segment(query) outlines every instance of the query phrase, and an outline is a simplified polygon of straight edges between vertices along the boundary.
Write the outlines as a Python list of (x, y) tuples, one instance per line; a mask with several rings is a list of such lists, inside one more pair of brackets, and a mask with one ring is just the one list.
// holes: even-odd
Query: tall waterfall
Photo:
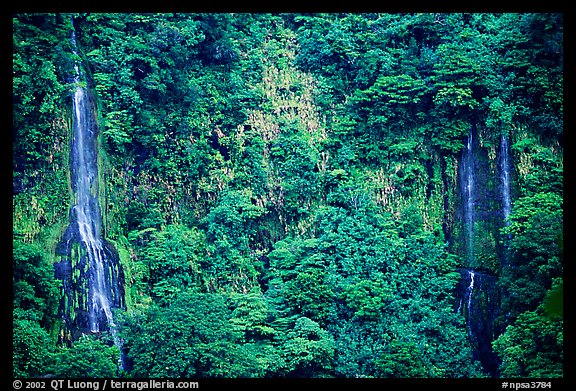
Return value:
[[(122, 308), (124, 304), (124, 291), (123, 274), (115, 250), (102, 236), (102, 217), (99, 204), (98, 167), (98, 127), (96, 119), (93, 98), (89, 90), (81, 85), (86, 79), (82, 72), (80, 63), (75, 60), (73, 81), (75, 86), (72, 98), (73, 120), (73, 133), (70, 159), (72, 188), (75, 198), (71, 211), (70, 224), (57, 251), (57, 255), (64, 256), (63, 260), (55, 265), (56, 277), (63, 280), (63, 298), (60, 311), (65, 321), (66, 326), (72, 335), (69, 340), (84, 332), (98, 333), (108, 330), (111, 334), (115, 344), (122, 352), (122, 342), (117, 335), (117, 329), (113, 315), (113, 308)], [(71, 37), (74, 53), (78, 57), (75, 34)], [(122, 354), (119, 360), (119, 368), (123, 369)]]
[[(73, 173), (73, 186), (76, 193), (76, 203), (73, 207), (73, 217), (77, 225), (81, 241), (86, 250), (91, 272), (89, 284), (89, 300), (88, 313), (90, 324), (90, 332), (100, 332), (102, 327), (98, 319), (105, 319), (110, 327), (115, 328), (111, 309), (109, 287), (105, 279), (104, 264), (107, 260), (103, 248), (102, 239), (100, 235), (102, 221), (98, 201), (97, 179), (98, 174), (96, 129), (90, 105), (84, 88), (79, 85), (81, 76), (77, 62), (75, 68), (76, 73), (75, 77), (76, 87), (73, 98), (73, 107), (74, 115), (72, 161), (76, 169)], [(75, 35), (72, 39), (75, 47)]]
[(475, 199), (474, 186), (474, 166), (473, 143), (473, 134), (471, 129), (466, 142), (466, 147), (463, 152), (462, 161), (462, 171), (460, 176), (461, 184), (461, 188), (463, 192), (464, 200), (463, 204), (464, 214), (464, 224), (466, 232), (468, 262), (471, 263), (474, 258), (474, 203)]
[[(493, 377), (498, 375), (498, 359), (492, 349), (491, 344), (499, 331), (499, 325), (495, 323), (499, 313), (500, 296), (496, 283), (497, 279), (490, 271), (489, 264), (484, 263), (489, 251), (484, 238), (491, 229), (498, 229), (500, 225), (500, 209), (507, 209), (503, 212), (507, 217), (509, 213), (509, 203), (503, 206), (493, 201), (499, 199), (498, 194), (508, 192), (503, 198), (505, 203), (509, 202), (509, 169), (500, 169), (500, 182), (502, 186), (498, 186), (498, 176), (494, 182), (489, 176), (497, 174), (487, 152), (476, 139), (480, 136), (471, 128), (462, 151), (459, 167), (459, 181), (462, 228), (461, 235), (462, 243), (460, 247), (465, 268), (460, 269), (461, 278), (456, 291), (455, 310), (466, 319), (466, 327), (474, 359), (479, 361), (486, 372)], [(508, 167), (507, 156), (500, 158), (499, 164)], [(508, 187), (503, 186), (505, 180)], [(506, 153), (509, 150), (505, 144)]]
[(509, 150), (508, 139), (503, 135), (501, 136), (500, 155), (500, 178), (502, 193), (502, 208), (504, 220), (506, 225), (510, 224), (509, 223), (509, 217), (511, 210), (510, 180), (510, 171)]

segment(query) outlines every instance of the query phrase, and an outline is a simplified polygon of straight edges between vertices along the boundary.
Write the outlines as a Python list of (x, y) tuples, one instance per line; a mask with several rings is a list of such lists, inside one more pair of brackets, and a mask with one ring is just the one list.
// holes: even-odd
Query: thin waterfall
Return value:
[(472, 295), (474, 288), (474, 272), (470, 270), (468, 270), (468, 274), (470, 281), (470, 282), (463, 296), (459, 298), (459, 305), (456, 311), (456, 312), (461, 314), (463, 301), (466, 300), (467, 304), (466, 309), (467, 310), (466, 315), (470, 314), (472, 302)]
[(474, 334), (469, 320), (472, 313), (472, 305), (474, 289), (474, 282), (475, 272), (471, 270), (466, 270), (468, 275), (469, 283), (462, 295), (459, 298), (459, 304), (456, 312), (461, 314), (463, 301), (466, 301), (466, 311), (464, 314), (467, 319), (468, 329), (470, 336)]
[(468, 301), (467, 305), (468, 313), (470, 313), (472, 300), (472, 296), (474, 289), (474, 279), (475, 273), (472, 271), (468, 271), (470, 278), (470, 284), (468, 288)]
[(471, 339), (474, 340), (475, 338), (475, 325), (472, 323), (476, 320), (474, 318), (474, 314), (472, 311), (472, 304), (474, 292), (474, 281), (475, 273), (471, 270), (469, 270), (468, 273), (470, 279), (470, 283), (467, 289), (467, 293), (468, 297), (466, 317), (467, 317), (468, 332)]
[(473, 134), (471, 129), (467, 139), (466, 146), (463, 152), (462, 161), (461, 186), (464, 198), (463, 206), (464, 210), (464, 224), (466, 233), (468, 262), (471, 264), (474, 258), (474, 200), (475, 196), (474, 189), (474, 166), (473, 143)]
[(509, 149), (508, 141), (506, 137), (502, 134), (501, 138), (500, 153), (500, 177), (502, 193), (502, 208), (504, 220), (506, 225), (509, 225), (509, 216), (511, 212), (510, 178), (510, 172)]
[[(75, 73), (74, 77), (75, 89), (72, 100), (74, 117), (73, 124), (73, 134), (71, 160), (72, 184), (75, 195), (75, 204), (72, 208), (71, 225), (76, 227), (78, 241), (85, 250), (88, 267), (88, 293), (85, 305), (88, 319), (87, 325), (91, 333), (96, 333), (109, 330), (116, 346), (122, 351), (122, 341), (118, 338), (112, 310), (121, 306), (123, 301), (122, 291), (119, 286), (122, 282), (118, 275), (119, 266), (107, 250), (104, 239), (101, 235), (102, 227), (102, 218), (98, 200), (98, 188), (97, 127), (88, 91), (80, 85), (83, 78), (80, 64), (76, 60), (74, 66)], [(75, 34), (71, 37), (74, 54), (78, 57)], [(124, 369), (122, 354), (118, 362), (120, 370)]]
[[(463, 264), (469, 267), (460, 269), (461, 278), (456, 291), (455, 310), (465, 318), (467, 332), (472, 350), (473, 359), (478, 360), (486, 372), (495, 377), (498, 372), (498, 360), (491, 348), (491, 343), (494, 339), (495, 333), (495, 326), (494, 322), (498, 313), (498, 307), (499, 297), (496, 288), (496, 277), (481, 269), (483, 265), (476, 259), (475, 244), (477, 234), (475, 224), (485, 226), (488, 218), (487, 208), (490, 204), (486, 199), (490, 193), (486, 184), (486, 177), (489, 172), (489, 164), (485, 163), (486, 154), (475, 139), (477, 137), (471, 127), (462, 152), (459, 167), (459, 183), (461, 202), (462, 236), (462, 253), (464, 257)], [(501, 159), (500, 164), (504, 164)]]
[(496, 277), (487, 273), (467, 268), (459, 269), (461, 278), (457, 286), (456, 295), (458, 305), (456, 312), (465, 317), (468, 336), (472, 349), (473, 358), (479, 361), (485, 370), (492, 376), (497, 376), (498, 359), (492, 349), (491, 344), (497, 332), (495, 327), (494, 321), (499, 313), (499, 299), (496, 287)]
[[(96, 141), (93, 127), (91, 123), (91, 109), (84, 90), (80, 85), (80, 73), (78, 64), (75, 64), (75, 77), (76, 87), (73, 98), (73, 107), (75, 115), (74, 122), (74, 144), (72, 162), (75, 162), (76, 170), (74, 185), (76, 192), (76, 203), (73, 207), (73, 214), (82, 243), (86, 250), (91, 272), (89, 288), (89, 306), (90, 332), (101, 332), (98, 320), (102, 314), (109, 324), (114, 325), (104, 270), (105, 255), (103, 249), (102, 238), (100, 237), (101, 217), (97, 197), (97, 170)], [(74, 34), (72, 39), (75, 46), (75, 39)]]

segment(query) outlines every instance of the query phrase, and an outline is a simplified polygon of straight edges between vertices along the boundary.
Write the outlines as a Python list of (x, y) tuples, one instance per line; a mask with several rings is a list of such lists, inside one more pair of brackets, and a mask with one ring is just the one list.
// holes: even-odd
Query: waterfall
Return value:
[[(469, 320), (471, 312), (472, 306), (472, 300), (474, 289), (474, 280), (475, 272), (471, 270), (466, 270), (468, 274), (469, 280), (469, 284), (459, 299), (459, 304), (458, 308), (456, 312), (461, 314), (462, 308), (462, 304), (465, 299), (466, 302), (466, 310), (465, 315)], [(468, 329), (471, 336), (473, 335), (473, 331), (469, 321), (468, 322)]]
[(501, 138), (500, 153), (500, 177), (502, 193), (502, 208), (504, 220), (506, 225), (510, 224), (509, 223), (509, 217), (511, 210), (510, 180), (509, 146), (506, 137), (502, 134)]
[(468, 291), (468, 306), (467, 304), (468, 313), (470, 313), (472, 301), (472, 294), (474, 290), (474, 279), (475, 273), (472, 271), (468, 271), (470, 278), (470, 284), (467, 291)]
[[(466, 329), (472, 351), (473, 359), (479, 361), (488, 375), (498, 376), (498, 358), (493, 351), (491, 344), (500, 331), (496, 322), (499, 311), (500, 294), (496, 284), (496, 277), (488, 272), (489, 268), (483, 262), (482, 255), (475, 250), (476, 242), (482, 243), (483, 237), (495, 218), (499, 221), (494, 223), (499, 226), (500, 208), (507, 220), (510, 210), (510, 175), (507, 140), (501, 146), (499, 168), (501, 185), (493, 188), (488, 178), (492, 173), (492, 166), (488, 160), (489, 156), (476, 139), (477, 133), (471, 128), (462, 151), (459, 167), (459, 185), (461, 201), (462, 241), (461, 252), (464, 256), (463, 264), (469, 267), (460, 269), (461, 278), (457, 288), (455, 306), (456, 312), (462, 315), (466, 323)], [(493, 198), (498, 197), (499, 191), (502, 195), (503, 205), (494, 205)]]
[[(95, 332), (101, 331), (98, 319), (104, 317), (110, 326), (114, 325), (110, 304), (109, 291), (105, 279), (104, 264), (106, 260), (100, 235), (101, 217), (97, 197), (97, 162), (95, 128), (91, 123), (92, 115), (85, 91), (79, 84), (81, 77), (78, 64), (74, 63), (76, 87), (73, 98), (73, 107), (75, 115), (73, 128), (74, 134), (71, 163), (75, 164), (76, 170), (74, 181), (74, 188), (76, 192), (76, 203), (73, 207), (73, 212), (82, 244), (86, 250), (91, 272), (89, 284), (89, 309), (90, 331)], [(73, 34), (74, 54), (76, 54), (75, 38)]]
[(471, 128), (466, 143), (466, 147), (463, 152), (462, 161), (462, 170), (460, 178), (461, 182), (461, 187), (464, 199), (463, 205), (464, 213), (464, 224), (467, 235), (467, 245), (468, 263), (471, 264), (474, 258), (474, 166), (473, 143), (473, 134)]
[(456, 312), (463, 315), (466, 320), (468, 335), (473, 351), (473, 358), (481, 363), (484, 369), (492, 376), (497, 376), (498, 358), (492, 350), (491, 343), (498, 332), (494, 323), (499, 311), (499, 298), (496, 285), (496, 277), (486, 273), (470, 269), (460, 269), (461, 278), (457, 287), (456, 296), (458, 304)]
[[(98, 129), (89, 90), (80, 85), (84, 78), (79, 61), (74, 62), (74, 77), (75, 89), (72, 97), (73, 119), (73, 133), (71, 153), (71, 173), (72, 187), (75, 194), (75, 203), (72, 208), (71, 221), (67, 242), (77, 242), (85, 251), (85, 261), (80, 261), (87, 265), (87, 272), (79, 278), (88, 281), (65, 281), (64, 285), (75, 287), (75, 294), (87, 299), (78, 300), (78, 308), (74, 310), (86, 314), (85, 321), (78, 321), (75, 327), (85, 329), (93, 333), (109, 330), (115, 345), (122, 351), (122, 342), (117, 335), (117, 329), (114, 321), (112, 308), (119, 308), (123, 306), (123, 275), (117, 259), (114, 259), (111, 247), (102, 236), (102, 218), (98, 200), (98, 152), (97, 141)], [(74, 31), (71, 38), (74, 55), (78, 56)], [(119, 360), (120, 371), (124, 369), (122, 353)], [(70, 250), (66, 253), (72, 258)]]

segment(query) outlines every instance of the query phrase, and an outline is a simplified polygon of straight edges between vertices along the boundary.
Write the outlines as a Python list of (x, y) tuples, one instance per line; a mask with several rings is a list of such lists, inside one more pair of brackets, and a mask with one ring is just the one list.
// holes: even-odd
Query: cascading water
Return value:
[(471, 263), (474, 258), (474, 201), (475, 197), (474, 188), (474, 165), (473, 142), (473, 134), (471, 129), (467, 139), (466, 146), (463, 152), (462, 161), (462, 172), (460, 177), (461, 183), (461, 188), (463, 192), (464, 200), (463, 204), (464, 214), (464, 222), (466, 233), (468, 262)]
[[(489, 176), (491, 168), (486, 151), (482, 149), (475, 138), (479, 137), (471, 128), (461, 155), (459, 169), (459, 186), (460, 190), (462, 227), (461, 236), (462, 240), (461, 253), (464, 258), (463, 264), (468, 267), (460, 269), (461, 278), (456, 290), (456, 299), (455, 304), (456, 312), (462, 315), (466, 321), (466, 327), (474, 359), (479, 361), (486, 372), (494, 377), (498, 375), (498, 359), (492, 350), (491, 344), (497, 333), (496, 321), (499, 311), (499, 294), (496, 285), (496, 277), (488, 272), (489, 268), (484, 262), (489, 255), (486, 250), (486, 241), (482, 239), (486, 234), (493, 218), (501, 215), (498, 211), (507, 207), (495, 204), (493, 200), (497, 195), (497, 190), (492, 188), (492, 182)], [(505, 174), (500, 171), (500, 183), (509, 175), (509, 169)], [(507, 164), (502, 157), (499, 164)], [(502, 213), (509, 214), (509, 209)], [(500, 191), (505, 192), (503, 185)]]
[[(102, 236), (102, 218), (99, 205), (97, 140), (98, 130), (92, 97), (89, 90), (82, 86), (84, 79), (79, 62), (75, 60), (73, 80), (75, 87), (72, 98), (73, 118), (73, 134), (71, 146), (71, 179), (75, 200), (71, 212), (71, 222), (60, 245), (63, 249), (56, 252), (60, 255), (65, 256), (64, 260), (54, 265), (56, 277), (63, 280), (63, 288), (64, 294), (60, 311), (65, 321), (66, 327), (75, 335), (86, 332), (97, 333), (109, 330), (115, 344), (122, 352), (122, 342), (118, 336), (112, 308), (124, 308), (124, 293), (123, 274), (114, 249)], [(74, 32), (71, 37), (74, 54), (78, 56), (75, 36)], [(122, 353), (119, 360), (120, 371), (124, 369)]]
[(468, 313), (470, 313), (472, 300), (472, 294), (474, 290), (474, 279), (475, 273), (472, 271), (468, 271), (468, 272), (470, 279), (470, 284), (467, 290), (468, 296), (468, 304), (467, 302)]
[(462, 304), (464, 300), (467, 302), (467, 313), (470, 313), (471, 306), (472, 300), (472, 293), (474, 289), (474, 272), (470, 270), (468, 272), (470, 280), (470, 283), (465, 292), (459, 299), (459, 305), (457, 311), (457, 313), (461, 313), (462, 309)]
[[(80, 79), (79, 65), (75, 63), (75, 81), (77, 86), (73, 97), (74, 119), (74, 144), (72, 161), (76, 163), (76, 173), (74, 181), (76, 196), (76, 203), (73, 208), (73, 214), (75, 218), (81, 240), (86, 249), (91, 271), (91, 280), (89, 286), (89, 308), (90, 331), (99, 333), (100, 327), (98, 320), (99, 315), (103, 312), (108, 324), (113, 328), (114, 324), (104, 274), (104, 257), (102, 242), (99, 234), (101, 219), (97, 200), (91, 190), (97, 177), (97, 162), (94, 150), (94, 131), (90, 125), (88, 118), (91, 114), (83, 87), (79, 87)], [(74, 34), (72, 38), (75, 48), (75, 39)]]
[(493, 376), (497, 376), (498, 359), (492, 350), (491, 343), (494, 339), (496, 332), (494, 325), (494, 321), (498, 314), (498, 305), (499, 299), (496, 293), (496, 277), (489, 274), (469, 269), (460, 269), (461, 278), (457, 289), (456, 296), (459, 304), (456, 312), (461, 314), (465, 317), (467, 326), (468, 334), (473, 350), (473, 358), (479, 360), (485, 370)]
[(509, 223), (509, 216), (511, 212), (511, 204), (510, 181), (510, 171), (509, 150), (508, 139), (503, 135), (501, 136), (500, 155), (500, 178), (502, 193), (502, 210), (505, 223), (507, 226)]

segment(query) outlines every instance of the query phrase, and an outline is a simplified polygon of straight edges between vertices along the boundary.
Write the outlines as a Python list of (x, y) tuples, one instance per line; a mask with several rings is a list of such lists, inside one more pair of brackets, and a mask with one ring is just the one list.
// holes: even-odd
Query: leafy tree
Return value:
[(64, 66), (71, 54), (69, 41), (61, 17), (54, 14), (18, 14), (13, 19), (13, 98), (14, 108), (13, 125), (14, 155), (13, 165), (16, 172), (31, 169), (47, 169), (49, 164), (47, 151), (51, 151), (53, 143), (58, 139), (59, 129), (52, 124), (61, 117), (63, 110), (63, 100), (69, 75), (65, 74), (72, 69)]
[(281, 178), (281, 184), (283, 191), (285, 208), (290, 222), (296, 220), (306, 214), (307, 209), (311, 205), (314, 195), (318, 193), (318, 175), (316, 172), (316, 165), (318, 161), (318, 150), (313, 147), (300, 135), (284, 137), (278, 139), (271, 149), (272, 162), (276, 166)]
[(376, 367), (381, 377), (408, 378), (430, 377), (430, 370), (427, 369), (422, 357), (422, 352), (414, 343), (410, 342), (393, 341), (388, 350), (376, 363)]
[(118, 365), (119, 349), (115, 346), (109, 346), (100, 340), (90, 336), (81, 336), (70, 348), (58, 348), (55, 353), (54, 362), (55, 362), (50, 371), (57, 377), (65, 378), (94, 378), (117, 377), (118, 373)]
[(249, 291), (257, 272), (258, 264), (256, 258), (258, 227), (257, 223), (266, 212), (261, 206), (256, 205), (249, 189), (239, 190), (233, 190), (225, 191), (219, 200), (217, 206), (213, 208), (206, 218), (207, 228), (206, 234), (210, 245), (208, 250), (212, 258), (210, 264), (204, 259), (204, 269), (208, 271), (208, 279), (218, 286), (219, 281), (234, 281), (235, 290)]
[(502, 360), (500, 367), (501, 375), (507, 377), (553, 378), (563, 376), (563, 329), (561, 320), (551, 320), (544, 317), (537, 311), (526, 311), (518, 316), (514, 323), (508, 326), (505, 332), (493, 342), (494, 349)]
[(269, 304), (263, 294), (255, 287), (251, 292), (244, 294), (233, 293), (232, 296), (234, 310), (231, 315), (231, 321), (236, 329), (244, 334), (244, 339), (246, 342), (250, 341), (259, 342), (265, 340), (276, 333), (275, 329), (268, 324), (268, 318), (270, 313)]
[(334, 298), (334, 292), (330, 285), (326, 268), (327, 264), (323, 260), (322, 255), (317, 253), (318, 240), (314, 239), (303, 240), (299, 239), (293, 240), (288, 239), (276, 243), (276, 249), (268, 254), (270, 263), (271, 277), (280, 290), (280, 293), (286, 301), (287, 308), (291, 313), (308, 317), (324, 325), (331, 315), (331, 309)]
[(189, 229), (183, 226), (175, 225), (169, 225), (164, 230), (152, 232), (151, 237), (144, 248), (139, 261), (146, 265), (149, 270), (149, 283), (154, 297), (160, 300), (169, 299), (177, 292), (191, 288), (199, 289), (202, 285), (201, 262), (206, 258), (206, 240), (203, 232), (196, 229)]
[(13, 312), (13, 336), (12, 343), (13, 351), (12, 355), (13, 373), (13, 377), (35, 377), (46, 373), (46, 369), (53, 359), (53, 343), (48, 333), (40, 324), (41, 320), (37, 312), (16, 308)]
[[(53, 326), (55, 322), (55, 314), (57, 309), (58, 289), (56, 281), (53, 277), (54, 273), (52, 266), (46, 261), (45, 254), (36, 244), (26, 244), (15, 238), (13, 244), (13, 303), (15, 310), (24, 311), (23, 313), (28, 314), (24, 319), (28, 322), (30, 327), (35, 328), (35, 326), (49, 328)], [(35, 320), (39, 323), (33, 326)]]
[(390, 288), (386, 286), (384, 282), (380, 280), (375, 281), (362, 279), (356, 283), (349, 283), (343, 287), (343, 299), (354, 312), (354, 317), (362, 319), (378, 319), (386, 306), (386, 302), (391, 296)]
[(305, 317), (301, 317), (296, 320), (294, 329), (287, 334), (282, 346), (282, 353), (287, 364), (288, 372), (287, 376), (302, 377), (323, 377), (332, 366), (332, 359), (334, 352), (334, 343), (330, 334), (326, 331), (320, 328), (319, 324)]
[(510, 218), (510, 225), (502, 229), (505, 234), (511, 234), (513, 238), (509, 241), (510, 261), (510, 267), (505, 268), (500, 282), (507, 292), (506, 298), (503, 303), (504, 308), (514, 317), (525, 311), (534, 310), (543, 300), (547, 289), (551, 288), (553, 278), (562, 276), (562, 270), (560, 246), (562, 237), (562, 223), (563, 219), (562, 200), (558, 195), (551, 193), (542, 193), (529, 197), (523, 197), (515, 202)]
[[(255, 315), (243, 311), (240, 303), (237, 310), (232, 312), (226, 302), (226, 297), (218, 293), (209, 293), (201, 294), (188, 291), (178, 293), (168, 307), (162, 308), (153, 305), (140, 312), (128, 313), (123, 319), (123, 330), (122, 334), (127, 350), (127, 357), (132, 368), (130, 374), (139, 377), (232, 377), (263, 376), (275, 365), (272, 359), (276, 353), (271, 345), (254, 342), (244, 343), (243, 335), (250, 335), (258, 340), (258, 334), (265, 335), (272, 331), (265, 324), (257, 325), (249, 319)], [(258, 322), (263, 323), (262, 318)]]

